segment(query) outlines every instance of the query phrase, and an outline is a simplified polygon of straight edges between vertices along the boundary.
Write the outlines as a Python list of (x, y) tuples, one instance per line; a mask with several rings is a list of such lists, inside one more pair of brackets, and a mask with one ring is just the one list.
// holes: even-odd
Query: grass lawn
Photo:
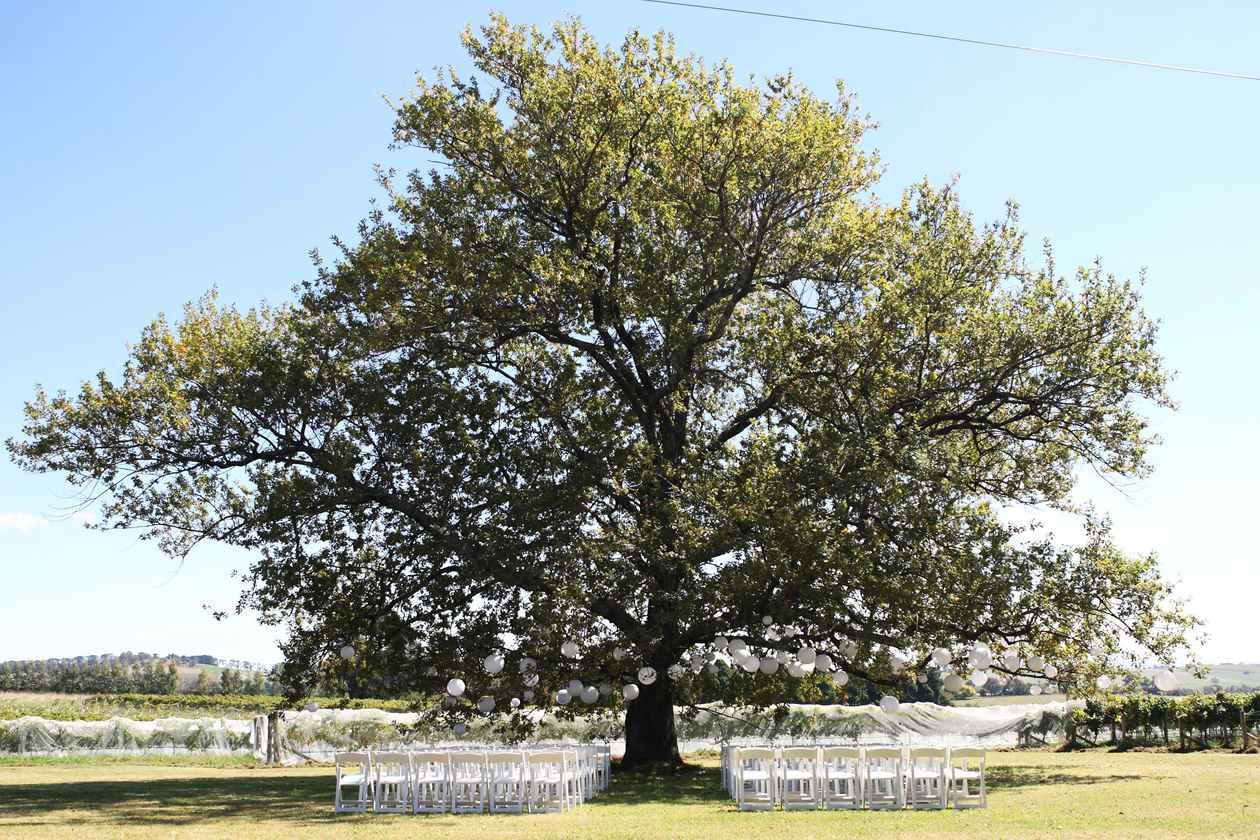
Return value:
[(330, 767), (281, 769), (138, 762), (0, 763), (0, 838), (376, 838), (607, 838), (762, 838), (766, 840), (887, 837), (934, 838), (1113, 838), (1260, 837), (1260, 755), (1219, 754), (990, 752), (990, 807), (985, 811), (874, 813), (738, 813), (721, 789), (715, 759), (693, 759), (694, 765), (677, 776), (615, 776), (612, 790), (570, 815), (480, 816), (332, 816)]

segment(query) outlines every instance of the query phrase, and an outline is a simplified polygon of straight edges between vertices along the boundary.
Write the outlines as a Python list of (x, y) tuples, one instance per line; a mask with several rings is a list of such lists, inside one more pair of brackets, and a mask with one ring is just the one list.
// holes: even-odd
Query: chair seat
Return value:
[(806, 770), (788, 769), (782, 772), (782, 777), (786, 779), (797, 780), (810, 779), (814, 778), (814, 773)]
[(947, 775), (952, 778), (971, 780), (980, 778), (980, 773), (977, 771), (951, 769), (947, 771)]
[(876, 769), (870, 769), (867, 773), (867, 778), (873, 780), (893, 780), (899, 778), (897, 774), (891, 771)]
[(383, 774), (376, 780), (381, 784), (400, 784), (407, 780), (407, 776), (400, 774)]
[(769, 776), (768, 772), (757, 770), (749, 770), (743, 772), (741, 775), (744, 781), (759, 781), (768, 780)]
[(363, 781), (363, 774), (359, 773), (354, 774), (343, 774), (340, 778), (340, 786), (360, 785)]
[(826, 774), (825, 778), (836, 779), (851, 779), (855, 778), (855, 773), (850, 770), (831, 770)]

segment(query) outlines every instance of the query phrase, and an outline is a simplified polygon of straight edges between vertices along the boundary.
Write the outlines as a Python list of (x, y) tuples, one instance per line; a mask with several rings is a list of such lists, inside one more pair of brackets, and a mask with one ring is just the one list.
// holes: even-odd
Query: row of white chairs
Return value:
[(960, 748), (801, 746), (779, 748), (767, 747), (725, 747), (722, 752), (723, 783), (742, 811), (773, 810), (780, 805), (785, 810), (873, 809), (878, 810), (964, 808), (987, 808), (984, 749)]
[(612, 763), (607, 746), (579, 746), (537, 750), (467, 749), (412, 752), (366, 752), (338, 753), (335, 757), (336, 787), (334, 813), (518, 813), (571, 810), (608, 787)]

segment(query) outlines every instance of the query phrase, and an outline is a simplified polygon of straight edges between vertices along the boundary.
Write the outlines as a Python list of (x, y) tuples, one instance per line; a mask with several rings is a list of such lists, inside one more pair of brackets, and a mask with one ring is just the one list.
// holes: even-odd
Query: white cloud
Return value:
[(73, 523), (84, 526), (94, 524), (98, 518), (95, 512), (87, 510), (81, 510), (71, 514), (69, 518)]
[(21, 534), (29, 534), (36, 529), (48, 524), (48, 520), (41, 516), (25, 512), (0, 512), (0, 532), (12, 531)]

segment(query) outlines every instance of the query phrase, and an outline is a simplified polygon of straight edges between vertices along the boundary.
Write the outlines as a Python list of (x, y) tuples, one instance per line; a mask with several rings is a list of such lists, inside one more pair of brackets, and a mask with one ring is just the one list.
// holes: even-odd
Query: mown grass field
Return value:
[(678, 775), (615, 776), (611, 791), (572, 814), (472, 816), (333, 816), (330, 767), (276, 769), (241, 766), (194, 766), (182, 761), (148, 765), (135, 760), (104, 763), (85, 761), (0, 764), (0, 839), (71, 838), (416, 838), (439, 840), (473, 838), (540, 840), (547, 838), (750, 838), (757, 840), (828, 838), (1115, 838), (1260, 837), (1260, 756), (1221, 753), (1005, 752), (990, 754), (990, 807), (985, 811), (874, 813), (738, 813), (720, 787), (715, 759), (693, 759), (693, 766)]

